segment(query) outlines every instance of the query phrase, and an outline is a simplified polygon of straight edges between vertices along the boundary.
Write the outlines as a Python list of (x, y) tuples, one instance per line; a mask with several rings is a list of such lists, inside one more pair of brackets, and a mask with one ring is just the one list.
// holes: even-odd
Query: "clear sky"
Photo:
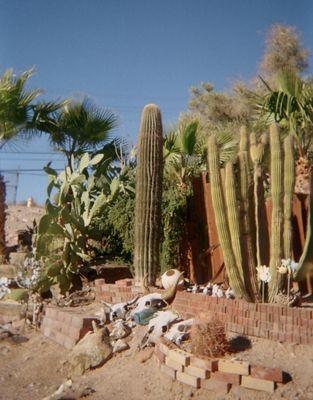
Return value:
[[(302, 32), (304, 45), (313, 51), (313, 1), (307, 0), (79, 0), (0, 0), (0, 71), (10, 67), (19, 72), (35, 65), (37, 72), (31, 79), (31, 86), (45, 89), (45, 98), (54, 99), (87, 94), (99, 105), (112, 108), (119, 115), (119, 127), (117, 133), (135, 143), (141, 108), (148, 102), (156, 102), (161, 108), (165, 125), (176, 120), (180, 112), (187, 108), (190, 86), (206, 81), (213, 83), (218, 90), (226, 89), (235, 78), (248, 79), (256, 73), (256, 68), (264, 49), (264, 34), (272, 23), (281, 23), (295, 26)], [(0, 169), (39, 169), (50, 160), (55, 160), (54, 165), (59, 168), (63, 166), (62, 156), (58, 154), (49, 154), (52, 150), (46, 138), (42, 137), (27, 144), (19, 143), (15, 146), (7, 147), (0, 153)], [(31, 195), (40, 203), (44, 203), (46, 179), (43, 173), (30, 171), (20, 174), (17, 197), (19, 202)], [(5, 174), (9, 184), (15, 184), (16, 175)], [(12, 200), (12, 188), (8, 187), (8, 199)]]

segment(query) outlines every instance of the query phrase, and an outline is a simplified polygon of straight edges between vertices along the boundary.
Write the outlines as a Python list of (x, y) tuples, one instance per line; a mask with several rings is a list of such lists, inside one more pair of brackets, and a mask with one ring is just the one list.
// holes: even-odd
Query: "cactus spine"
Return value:
[(147, 274), (149, 284), (153, 285), (155, 283), (156, 275), (159, 269), (159, 258), (160, 236), (163, 165), (163, 134), (161, 114), (160, 109), (154, 104), (149, 104), (144, 107), (142, 114), (138, 140), (138, 147), (136, 177), (135, 229), (134, 248), (134, 259), (135, 277), (138, 282), (142, 282)]
[(272, 124), (270, 127), (270, 138), (271, 160), (270, 172), (271, 180), (272, 210), (271, 230), (270, 253), (270, 268), (271, 276), (269, 298), (270, 301), (274, 301), (275, 297), (280, 289), (281, 283), (281, 279), (277, 269), (281, 262), (282, 250), (282, 155), (279, 131), (276, 124)]
[(294, 154), (293, 139), (291, 135), (288, 135), (284, 141), (284, 220), (283, 231), (284, 253), (284, 258), (286, 259), (291, 258), (292, 229), (291, 217), (292, 215), (292, 205), (294, 186)]
[(244, 282), (245, 277), (244, 276), (242, 268), (242, 256), (240, 238), (240, 225), (238, 211), (238, 205), (236, 193), (236, 188), (233, 167), (233, 162), (227, 162), (225, 169), (225, 197), (227, 209), (227, 213), (232, 246), (237, 266), (238, 266), (241, 278)]
[(232, 287), (237, 297), (249, 300), (249, 296), (245, 290), (236, 261), (236, 259), (231, 244), (231, 240), (229, 228), (227, 220), (225, 203), (220, 172), (220, 168), (219, 157), (216, 140), (215, 136), (211, 136), (208, 141), (208, 161), (210, 177), (212, 201), (215, 213), (216, 224), (225, 264), (231, 287)]
[(258, 294), (258, 288), (256, 268), (254, 241), (253, 235), (254, 231), (252, 223), (253, 221), (253, 183), (250, 170), (249, 147), (249, 140), (246, 128), (242, 127), (240, 131), (239, 170), (240, 168), (240, 195), (242, 231), (243, 236), (242, 238), (243, 250), (244, 254), (243, 257), (244, 263), (243, 265), (244, 275), (249, 275), (245, 281), (248, 284), (246, 288), (250, 294), (251, 299), (257, 298)]

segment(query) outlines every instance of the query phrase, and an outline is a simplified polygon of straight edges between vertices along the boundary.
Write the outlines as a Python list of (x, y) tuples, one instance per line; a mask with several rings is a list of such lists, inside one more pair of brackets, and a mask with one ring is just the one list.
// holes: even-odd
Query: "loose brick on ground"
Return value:
[(249, 376), (242, 376), (241, 385), (244, 387), (251, 389), (262, 391), (270, 392), (274, 392), (275, 388), (275, 384), (273, 381), (263, 380), (265, 379), (260, 379)]
[(249, 362), (245, 361), (231, 360), (219, 360), (218, 366), (218, 370), (222, 372), (235, 374), (244, 375), (249, 375), (249, 373), (250, 367)]
[(168, 357), (165, 357), (165, 364), (169, 367), (177, 371), (183, 372), (184, 371), (184, 367), (181, 363), (174, 360)]
[(193, 366), (211, 371), (212, 372), (217, 371), (218, 369), (218, 360), (210, 359), (203, 359), (198, 357), (192, 356), (190, 358), (190, 365)]
[(189, 375), (183, 372), (177, 372), (176, 375), (177, 380), (182, 383), (192, 386), (196, 388), (200, 388), (200, 378), (192, 376)]
[(241, 381), (241, 375), (229, 373), (219, 372), (221, 371), (217, 371), (213, 373), (212, 372), (211, 377), (217, 380), (230, 383), (233, 385), (240, 385)]
[(202, 379), (201, 382), (201, 388), (211, 391), (215, 391), (213, 392), (217, 395), (220, 395), (227, 394), (229, 391), (231, 387), (231, 384), (226, 382), (220, 381), (213, 378), (206, 380)]
[(173, 360), (177, 362), (183, 364), (181, 365), (188, 366), (190, 363), (190, 354), (182, 350), (178, 349), (171, 349), (170, 351), (169, 349), (168, 357)]
[(210, 373), (209, 371), (198, 367), (192, 366), (188, 366), (184, 368), (184, 372), (188, 374), (189, 375), (197, 377), (204, 379), (208, 379), (210, 377)]
[(251, 365), (251, 369), (250, 373), (251, 377), (267, 380), (282, 383), (284, 379), (284, 375), (282, 370), (278, 368), (271, 368), (260, 366), (255, 365)]

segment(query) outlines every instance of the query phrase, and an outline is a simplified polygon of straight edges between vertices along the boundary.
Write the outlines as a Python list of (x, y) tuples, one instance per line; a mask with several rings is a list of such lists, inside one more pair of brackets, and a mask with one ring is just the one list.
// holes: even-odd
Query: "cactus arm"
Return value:
[(236, 187), (232, 162), (227, 162), (225, 169), (225, 198), (227, 209), (227, 213), (232, 246), (237, 265), (240, 273), (241, 278), (244, 282), (244, 276), (242, 268), (242, 258), (240, 238), (240, 225), (238, 211), (238, 205), (236, 193)]
[(293, 139), (291, 135), (288, 135), (284, 141), (284, 218), (283, 231), (284, 253), (284, 258), (286, 259), (291, 258), (292, 236), (292, 225), (291, 221), (292, 213), (292, 205), (294, 186), (294, 152)]
[(294, 274), (293, 278), (298, 281), (302, 280), (305, 274), (313, 274), (313, 240), (312, 236), (313, 228), (313, 179), (311, 171), (310, 184), (310, 190), (309, 207), (307, 227), (306, 234), (306, 238), (304, 246), (303, 252), (299, 261), (297, 269)]
[(240, 171), (240, 195), (242, 232), (243, 258), (244, 263), (243, 266), (244, 274), (248, 278), (244, 281), (248, 284), (247, 289), (250, 293), (250, 297), (254, 299), (258, 297), (258, 289), (255, 254), (254, 237), (254, 231), (252, 222), (254, 222), (253, 185), (250, 169), (249, 146), (249, 141), (247, 131), (245, 127), (242, 127), (240, 133), (239, 167)]
[(212, 203), (214, 208), (217, 230), (224, 258), (227, 273), (229, 278), (230, 284), (234, 291), (237, 297), (246, 299), (247, 300), (251, 299), (246, 291), (239, 271), (231, 244), (231, 240), (229, 228), (227, 221), (225, 204), (220, 171), (219, 156), (217, 147), (216, 138), (212, 135), (208, 141), (208, 161), (210, 177)]

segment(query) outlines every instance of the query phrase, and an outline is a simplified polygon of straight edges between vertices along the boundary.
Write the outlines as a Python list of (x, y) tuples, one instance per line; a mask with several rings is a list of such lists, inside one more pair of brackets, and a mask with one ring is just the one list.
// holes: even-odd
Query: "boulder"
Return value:
[(104, 364), (112, 355), (113, 350), (110, 341), (108, 332), (106, 328), (101, 328), (97, 327), (94, 321), (92, 321), (93, 328), (93, 332), (89, 332), (85, 335), (83, 339), (78, 342), (72, 350), (69, 356), (68, 360), (72, 374), (77, 375), (84, 374), (84, 372), (92, 368), (98, 367)]

